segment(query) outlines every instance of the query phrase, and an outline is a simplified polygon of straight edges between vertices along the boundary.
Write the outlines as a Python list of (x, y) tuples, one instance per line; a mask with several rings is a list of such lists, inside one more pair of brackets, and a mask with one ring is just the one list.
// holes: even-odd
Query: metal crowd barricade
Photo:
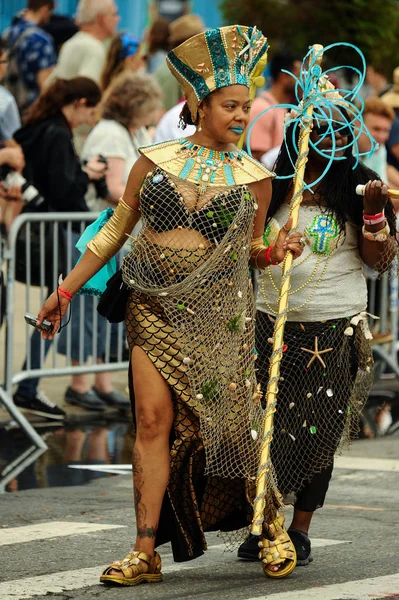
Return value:
[(388, 271), (384, 274), (380, 280), (372, 279), (369, 283), (369, 307), (368, 309), (371, 314), (379, 316), (379, 321), (372, 319), (372, 325), (379, 330), (373, 342), (373, 353), (376, 359), (380, 359), (381, 364), (378, 370), (379, 376), (383, 373), (388, 365), (396, 375), (399, 376), (398, 349), (399, 351), (398, 328), (398, 320), (399, 316), (398, 305), (398, 267), (396, 259)]
[[(105, 353), (101, 356), (97, 356), (97, 328), (100, 317), (96, 309), (98, 298), (81, 296), (77, 301), (80, 305), (80, 324), (78, 336), (72, 336), (71, 327), (67, 326), (62, 335), (66, 335), (66, 356), (58, 354), (59, 337), (55, 337), (45, 361), (45, 341), (39, 339), (40, 365), (37, 369), (31, 365), (38, 357), (31, 355), (30, 337), (35, 330), (24, 321), (24, 312), (37, 314), (45, 299), (57, 286), (60, 251), (64, 248), (64, 264), (68, 273), (74, 265), (72, 257), (76, 240), (88, 224), (97, 218), (98, 213), (27, 213), (19, 216), (13, 223), (9, 232), (7, 245), (0, 256), (0, 266), (7, 274), (6, 308), (5, 321), (0, 332), (0, 347), (4, 348), (4, 363), (3, 384), (0, 388), (0, 402), (32, 442), (32, 446), (0, 472), (0, 494), (6, 485), (42, 454), (47, 448), (44, 441), (14, 403), (12, 397), (13, 387), (25, 379), (36, 377), (52, 377), (88, 373), (128, 370), (128, 363), (123, 356), (126, 346), (124, 324), (112, 325), (107, 322), (105, 326)], [(17, 246), (18, 246), (19, 272), (21, 267), (21, 237), (24, 231), (28, 241), (23, 250), (25, 266), (25, 284), (16, 282)], [(84, 344), (88, 337), (87, 328), (87, 309), (92, 308), (90, 359), (84, 364)], [(72, 364), (72, 345), (79, 344), (79, 364)], [(32, 272), (33, 264), (39, 259), (39, 272)], [(33, 276), (41, 284), (36, 287), (31, 285)], [(36, 253), (33, 257), (33, 238), (36, 242)], [(26, 369), (21, 368), (26, 356)]]

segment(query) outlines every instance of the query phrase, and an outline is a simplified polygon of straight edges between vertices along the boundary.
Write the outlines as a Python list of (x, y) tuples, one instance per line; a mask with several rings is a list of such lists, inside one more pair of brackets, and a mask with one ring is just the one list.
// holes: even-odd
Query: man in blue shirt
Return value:
[[(6, 77), (6, 85), (15, 96), (21, 112), (35, 101), (39, 95), (47, 78), (57, 62), (53, 39), (41, 26), (46, 24), (49, 20), (55, 5), (54, 0), (28, 0), (26, 10), (16, 15), (6, 35), (9, 51), (10, 69), (13, 55), (16, 59), (17, 77)], [(23, 85), (23, 94), (14, 90), (20, 90)], [(14, 80), (18, 79), (18, 89)]]

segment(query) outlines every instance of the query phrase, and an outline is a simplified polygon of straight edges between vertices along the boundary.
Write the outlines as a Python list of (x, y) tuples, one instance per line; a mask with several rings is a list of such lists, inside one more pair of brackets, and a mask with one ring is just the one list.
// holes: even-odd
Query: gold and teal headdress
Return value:
[(191, 37), (185, 42), (168, 53), (167, 60), (169, 68), (181, 85), (194, 122), (197, 117), (198, 107), (202, 100), (212, 92), (218, 89), (232, 85), (240, 84), (250, 88), (260, 84), (257, 80), (261, 75), (266, 65), (268, 44), (267, 40), (256, 27), (233, 25), (210, 30)]

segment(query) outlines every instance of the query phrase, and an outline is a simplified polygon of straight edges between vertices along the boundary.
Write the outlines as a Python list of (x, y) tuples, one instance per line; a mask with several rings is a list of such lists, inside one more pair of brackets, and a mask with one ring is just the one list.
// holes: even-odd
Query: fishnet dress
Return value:
[(123, 278), (132, 290), (125, 317), (129, 347), (140, 346), (170, 387), (174, 405), (174, 421), (171, 439), (171, 474), (164, 502), (157, 539), (158, 545), (171, 539), (175, 560), (187, 560), (199, 555), (207, 548), (203, 532), (210, 529), (233, 530), (247, 525), (251, 515), (248, 490), (255, 478), (259, 452), (257, 434), (264, 413), (259, 400), (254, 368), (254, 313), (248, 265), (254, 215), (257, 207), (246, 186), (210, 188), (204, 196), (198, 196), (198, 186), (173, 176), (157, 167), (147, 176), (141, 189), (140, 200), (143, 227), (123, 265)]

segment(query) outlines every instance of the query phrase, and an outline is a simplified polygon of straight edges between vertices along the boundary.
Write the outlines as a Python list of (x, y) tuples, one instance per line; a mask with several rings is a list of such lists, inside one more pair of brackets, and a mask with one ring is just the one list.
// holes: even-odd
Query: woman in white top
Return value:
[(101, 119), (88, 136), (84, 146), (82, 156), (87, 160), (95, 156), (102, 155), (108, 160), (108, 167), (106, 179), (109, 192), (109, 202), (99, 201), (94, 206), (91, 200), (87, 201), (93, 209), (100, 210), (118, 202), (124, 191), (131, 168), (139, 157), (139, 147), (148, 145), (151, 141), (145, 127), (153, 123), (154, 115), (161, 105), (161, 90), (156, 80), (147, 74), (126, 71), (117, 76), (104, 95), (102, 103)]
[[(308, 532), (314, 511), (323, 505), (333, 468), (334, 455), (343, 436), (349, 439), (358, 432), (358, 419), (372, 383), (372, 360), (366, 314), (367, 302), (367, 288), (362, 263), (380, 271), (386, 270), (397, 253), (395, 219), (392, 203), (387, 196), (387, 186), (376, 180), (378, 176), (360, 162), (354, 170), (355, 161), (350, 144), (354, 140), (351, 131), (345, 124), (351, 120), (344, 108), (334, 109), (333, 121), (314, 121), (311, 140), (325, 156), (334, 151), (336, 159), (314, 189), (314, 194), (305, 189), (299, 215), (298, 229), (303, 232), (304, 253), (294, 264), (291, 278), (285, 334), (271, 454), (279, 491), (287, 503), (294, 504), (294, 517), (288, 532), (296, 548), (298, 565), (307, 565), (311, 559)], [(281, 265), (267, 267), (259, 273), (257, 281), (257, 314), (256, 337), (258, 380), (264, 390), (267, 386), (273, 339), (273, 331), (282, 276)], [(273, 180), (273, 193), (267, 219), (264, 241), (266, 246), (275, 242), (280, 227), (287, 221), (293, 196), (292, 169), (297, 153), (293, 144), (292, 125), (288, 129), (275, 168), (277, 175), (288, 178)], [(310, 148), (304, 182), (310, 185), (322, 176), (328, 160)], [(239, 557), (256, 560), (258, 555), (257, 538), (249, 538), (239, 549)], [(357, 184), (367, 184), (364, 197), (356, 196)]]

